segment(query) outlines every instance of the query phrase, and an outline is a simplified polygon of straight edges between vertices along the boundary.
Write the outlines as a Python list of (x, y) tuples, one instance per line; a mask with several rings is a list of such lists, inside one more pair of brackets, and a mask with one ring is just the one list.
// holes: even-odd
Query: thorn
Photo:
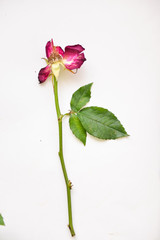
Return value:
[(68, 184), (69, 188), (72, 189), (73, 185), (71, 181), (69, 179)]

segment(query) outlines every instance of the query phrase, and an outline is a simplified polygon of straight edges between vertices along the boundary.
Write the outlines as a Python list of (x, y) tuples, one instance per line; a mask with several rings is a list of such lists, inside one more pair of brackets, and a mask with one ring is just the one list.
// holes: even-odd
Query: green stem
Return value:
[(76, 235), (75, 234), (72, 221), (72, 214), (71, 197), (71, 191), (72, 185), (68, 177), (65, 165), (63, 154), (63, 149), (62, 132), (62, 115), (60, 111), (59, 103), (58, 98), (58, 90), (57, 81), (55, 77), (53, 77), (52, 80), (53, 87), (54, 89), (55, 103), (57, 115), (58, 120), (59, 132), (59, 155), (62, 168), (65, 181), (66, 185), (67, 192), (68, 208), (68, 214), (69, 222), (68, 226), (70, 230), (72, 236)]

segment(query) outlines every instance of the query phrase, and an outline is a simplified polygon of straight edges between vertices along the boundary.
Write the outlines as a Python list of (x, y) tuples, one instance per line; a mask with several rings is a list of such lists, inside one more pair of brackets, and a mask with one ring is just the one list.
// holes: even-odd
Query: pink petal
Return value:
[(56, 48), (56, 52), (58, 52), (62, 57), (64, 53), (64, 52), (62, 48), (58, 46), (54, 47)]
[(53, 52), (54, 47), (53, 40), (52, 38), (50, 42), (49, 40), (46, 45), (46, 54), (47, 58), (49, 58)]
[(86, 59), (85, 58), (84, 53), (78, 54), (80, 53), (76, 50), (74, 50), (67, 48), (65, 48), (65, 51), (63, 57), (63, 62), (66, 68), (70, 70), (72, 70), (80, 68), (83, 63)]
[(48, 65), (44, 68), (43, 68), (39, 71), (38, 78), (40, 83), (41, 83), (45, 82), (49, 75), (51, 71), (51, 67), (52, 66)]
[(77, 44), (78, 45), (67, 46), (65, 47), (65, 51), (73, 50), (77, 50), (80, 54), (83, 50), (85, 50), (81, 45)]

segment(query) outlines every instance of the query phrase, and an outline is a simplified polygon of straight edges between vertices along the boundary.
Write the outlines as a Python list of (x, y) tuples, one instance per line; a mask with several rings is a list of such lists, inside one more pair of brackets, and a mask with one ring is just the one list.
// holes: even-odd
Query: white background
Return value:
[(72, 93), (83, 85), (93, 82), (91, 102), (87, 105), (97, 105), (110, 109), (120, 120), (131, 137), (114, 141), (101, 141), (89, 136), (85, 148), (72, 134), (68, 125), (68, 119), (64, 118), (64, 154), (69, 177), (74, 186), (72, 191), (73, 217), (77, 240), (160, 240), (160, 234), (160, 154), (159, 145), (160, 139), (159, 86), (160, 73), (159, 69), (160, 59), (160, 0), (91, 0), (47, 0), (43, 1), (0, 0), (0, 137), (0, 211), (4, 216), (6, 227), (0, 227), (0, 240), (43, 240), (72, 239), (67, 227), (68, 221), (65, 185), (58, 156), (58, 132), (52, 85), (50, 79), (42, 85), (38, 84), (37, 76), (39, 71), (46, 63), (40, 58), (45, 56), (45, 43), (52, 38), (55, 44), (64, 47), (68, 45), (81, 44), (86, 48), (85, 53), (87, 60), (75, 76), (67, 71), (61, 72), (59, 80), (59, 96), (62, 113), (67, 112), (70, 108), (69, 104)]

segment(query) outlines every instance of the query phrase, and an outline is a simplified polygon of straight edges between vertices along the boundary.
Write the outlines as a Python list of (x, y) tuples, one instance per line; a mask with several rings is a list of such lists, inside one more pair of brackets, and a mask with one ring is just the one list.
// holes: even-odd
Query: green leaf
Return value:
[(86, 131), (90, 134), (98, 138), (103, 139), (115, 139), (123, 137), (128, 136), (124, 128), (120, 122), (113, 113), (112, 113), (106, 109), (98, 107), (86, 107), (88, 108), (83, 108), (77, 115)]
[(5, 225), (2, 215), (0, 213), (0, 225)]
[(86, 143), (86, 131), (83, 127), (78, 117), (76, 116), (78, 115), (72, 114), (70, 117), (69, 122), (70, 128), (75, 136), (85, 145)]
[(79, 88), (72, 96), (72, 98), (70, 104), (71, 108), (74, 112), (78, 112), (82, 107), (86, 105), (87, 101), (88, 103), (91, 97), (91, 87), (93, 83), (91, 83), (89, 84)]

